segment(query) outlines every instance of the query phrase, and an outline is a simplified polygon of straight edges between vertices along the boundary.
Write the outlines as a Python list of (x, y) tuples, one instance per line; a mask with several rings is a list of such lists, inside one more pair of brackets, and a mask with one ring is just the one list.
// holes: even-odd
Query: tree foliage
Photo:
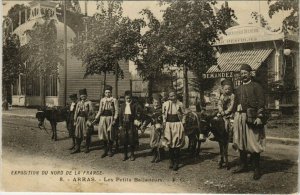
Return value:
[[(129, 60), (134, 58), (138, 54), (139, 50), (138, 43), (141, 36), (140, 32), (143, 22), (137, 19), (133, 20), (122, 16), (122, 11), (121, 2), (117, 1), (107, 1), (106, 4), (103, 2), (99, 2), (98, 7), (98, 12), (92, 17), (88, 18), (86, 22), (88, 30), (88, 33), (83, 35), (80, 39), (74, 40), (74, 45), (72, 48), (72, 54), (82, 61), (86, 69), (85, 76), (96, 74), (111, 73), (115, 74), (118, 73), (118, 77), (123, 77), (123, 73), (119, 66), (118, 61), (123, 60)], [(108, 5), (108, 7), (103, 6)]]
[(25, 59), (28, 65), (27, 70), (29, 74), (37, 72), (42, 76), (53, 74), (58, 74), (58, 65), (64, 63), (60, 57), (62, 50), (63, 46), (62, 42), (57, 40), (57, 35), (56, 20), (52, 19), (45, 15), (43, 23), (37, 22), (34, 24), (33, 29), (25, 31), (25, 32), (29, 39), (29, 42), (24, 46), (23, 51), (23, 59)]
[(19, 75), (24, 69), (24, 65), (21, 59), (21, 50), (19, 37), (15, 34), (10, 34), (5, 37), (4, 36), (3, 45), (3, 58), (2, 77), (2, 81), (4, 86), (9, 86), (13, 84), (15, 82)]
[(25, 20), (25, 10), (27, 10), (27, 19), (29, 19), (30, 13), (30, 7), (26, 5), (22, 4), (15, 4), (8, 12), (7, 17), (11, 18), (13, 26), (14, 31), (19, 25), (19, 12), (21, 12), (21, 23), (27, 22)]
[(255, 23), (257, 23), (264, 28), (265, 28), (270, 31), (274, 32), (278, 32), (280, 29), (281, 28), (276, 29), (272, 28), (269, 24), (269, 22), (265, 19), (266, 18), (257, 12), (252, 12), (251, 15), (252, 19), (254, 19)]
[(288, 11), (290, 12), (288, 16), (284, 19), (282, 25), (282, 29), (284, 33), (288, 33), (290, 31), (295, 32), (299, 32), (299, 2), (296, 0), (279, 0), (274, 2), (270, 0), (268, 0), (269, 6), (269, 15), (271, 19), (275, 14), (280, 12), (283, 11)]
[[(202, 73), (206, 72), (210, 66), (216, 64), (215, 51), (213, 48), (213, 44), (218, 40), (218, 36), (233, 24), (235, 16), (234, 11), (226, 5), (222, 5), (220, 9), (215, 13), (214, 5), (216, 4), (216, 1), (172, 1), (163, 16), (163, 24), (161, 28), (161, 32), (163, 36), (164, 43), (168, 49), (164, 59), (166, 63), (172, 66), (183, 66), (193, 72), (200, 81), (202, 80)], [(186, 70), (184, 70), (184, 85), (186, 89), (188, 80), (187, 77)], [(188, 93), (188, 89), (185, 90), (185, 105), (187, 105)]]

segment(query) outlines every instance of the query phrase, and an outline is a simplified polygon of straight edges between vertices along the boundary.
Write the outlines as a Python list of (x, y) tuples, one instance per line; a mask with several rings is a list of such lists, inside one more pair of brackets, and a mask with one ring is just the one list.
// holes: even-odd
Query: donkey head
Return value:
[(45, 111), (46, 109), (43, 107), (39, 107), (37, 113), (36, 112), (36, 117), (38, 120), (38, 127), (40, 128), (44, 126), (44, 121), (46, 116)]

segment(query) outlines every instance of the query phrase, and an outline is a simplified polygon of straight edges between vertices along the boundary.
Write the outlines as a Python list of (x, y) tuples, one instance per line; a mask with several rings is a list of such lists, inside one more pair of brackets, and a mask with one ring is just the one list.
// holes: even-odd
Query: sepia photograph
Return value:
[(299, 126), (299, 0), (124, 0), (18, 0), (1, 0), (2, 25), (1, 70), (2, 101), (1, 134), (0, 192), (109, 193), (163, 193), (230, 194), (298, 194)]

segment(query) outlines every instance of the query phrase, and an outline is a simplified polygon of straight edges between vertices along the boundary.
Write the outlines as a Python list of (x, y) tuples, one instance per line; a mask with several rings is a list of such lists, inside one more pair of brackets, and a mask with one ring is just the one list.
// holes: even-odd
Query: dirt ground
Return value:
[[(59, 140), (55, 142), (51, 140), (51, 136), (44, 131), (37, 128), (37, 121), (33, 119), (3, 116), (2, 137), (2, 191), (31, 191), (66, 192), (171, 192), (215, 193), (294, 193), (298, 191), (298, 146), (271, 143), (267, 145), (267, 151), (262, 154), (262, 161), (263, 177), (258, 181), (252, 180), (252, 172), (237, 174), (231, 173), (238, 161), (237, 154), (229, 147), (230, 159), (232, 170), (218, 169), (218, 147), (216, 143), (208, 141), (203, 144), (201, 153), (199, 158), (189, 157), (184, 148), (182, 152), (180, 169), (176, 172), (168, 170), (168, 155), (161, 163), (150, 163), (151, 159), (147, 134), (140, 138), (140, 145), (137, 151), (137, 159), (133, 161), (122, 161), (123, 154), (119, 153), (101, 160), (102, 146), (96, 135), (93, 134), (91, 152), (87, 154), (83, 153), (71, 155), (68, 149), (71, 143), (64, 124), (58, 124), (58, 136)], [(47, 131), (50, 132), (50, 124), (46, 122)]]

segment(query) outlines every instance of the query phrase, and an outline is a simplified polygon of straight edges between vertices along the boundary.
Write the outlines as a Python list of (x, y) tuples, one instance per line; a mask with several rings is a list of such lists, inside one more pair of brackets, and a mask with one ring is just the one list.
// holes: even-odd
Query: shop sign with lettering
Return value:
[(215, 72), (213, 73), (207, 73), (203, 74), (203, 78), (205, 79), (216, 78), (230, 78), (234, 77), (234, 72)]

